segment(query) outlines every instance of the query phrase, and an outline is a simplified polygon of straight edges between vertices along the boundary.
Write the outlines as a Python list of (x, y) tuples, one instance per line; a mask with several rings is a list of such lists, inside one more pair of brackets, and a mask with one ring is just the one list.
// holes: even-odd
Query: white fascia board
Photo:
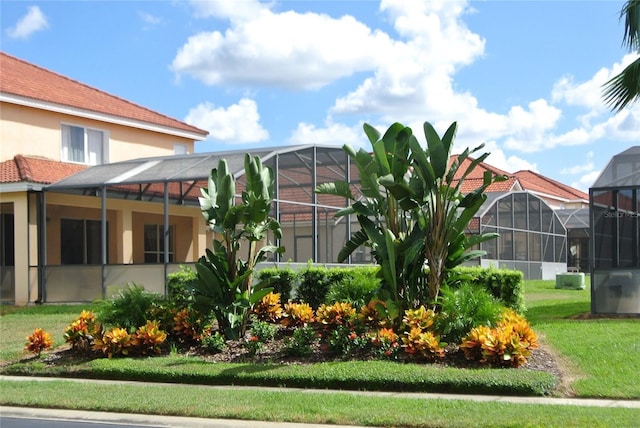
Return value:
[(33, 108), (48, 111), (110, 123), (140, 129), (201, 141), (205, 140), (206, 136), (202, 134), (179, 129), (121, 117), (106, 114), (78, 108), (33, 99), (4, 93), (0, 93), (0, 102), (5, 102)]
[(16, 182), (12, 183), (0, 183), (0, 193), (24, 192), (29, 191), (42, 191), (44, 184), (27, 182)]

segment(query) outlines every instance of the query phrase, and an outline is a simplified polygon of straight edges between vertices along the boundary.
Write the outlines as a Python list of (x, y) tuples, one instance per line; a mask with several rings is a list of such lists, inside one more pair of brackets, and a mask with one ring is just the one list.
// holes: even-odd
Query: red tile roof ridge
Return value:
[[(201, 129), (169, 116), (107, 92), (69, 77), (22, 59), (0, 51), (0, 63), (3, 62), (2, 57), (7, 57), (19, 62), (29, 67), (32, 67), (65, 80), (84, 87), (90, 90), (98, 92), (110, 98), (116, 99), (122, 102), (147, 112), (161, 117), (170, 122), (175, 122), (174, 126), (166, 124), (163, 125), (179, 129), (186, 130), (206, 136), (209, 132)], [(82, 107), (76, 105), (63, 103), (49, 100), (42, 97), (32, 96), (35, 94), (26, 95), (9, 90), (8, 92), (3, 80), (0, 78), (0, 91), (43, 101), (47, 101), (56, 104), (65, 105), (103, 114), (113, 114), (90, 108), (86, 106)], [(139, 120), (144, 122), (153, 123), (143, 119), (139, 119), (131, 116), (115, 115), (121, 117), (128, 119)], [(160, 123), (155, 124), (160, 126)]]
[(21, 181), (34, 181), (32, 172), (29, 163), (23, 155), (19, 154), (14, 157), (14, 160), (18, 169), (19, 176)]

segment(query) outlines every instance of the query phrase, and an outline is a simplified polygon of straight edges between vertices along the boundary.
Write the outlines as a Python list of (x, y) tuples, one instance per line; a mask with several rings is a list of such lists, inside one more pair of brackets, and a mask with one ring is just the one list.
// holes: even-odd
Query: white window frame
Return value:
[[(109, 132), (102, 129), (69, 123), (61, 123), (61, 151), (60, 153), (61, 161), (65, 162), (89, 165), (95, 165), (104, 164), (109, 162)], [(81, 161), (73, 160), (70, 145), (69, 135), (71, 127), (82, 129), (84, 137), (82, 150), (84, 159)], [(96, 151), (94, 150), (90, 150), (90, 132), (96, 132), (101, 133), (102, 136), (101, 159), (92, 158), (92, 156)], [(68, 128), (68, 132), (64, 130)]]
[(188, 150), (188, 146), (187, 144), (179, 143), (174, 143), (174, 155), (182, 155), (189, 154)]

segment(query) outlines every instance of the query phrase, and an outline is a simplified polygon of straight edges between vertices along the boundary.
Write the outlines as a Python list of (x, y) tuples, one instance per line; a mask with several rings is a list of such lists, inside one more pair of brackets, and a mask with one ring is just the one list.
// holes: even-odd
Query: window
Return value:
[[(165, 243), (163, 231), (163, 225), (155, 224), (146, 224), (144, 227), (144, 263), (164, 263), (164, 253)], [(168, 250), (169, 262), (174, 262), (174, 251), (173, 238), (174, 236), (172, 224), (169, 228)]]
[(61, 219), (61, 237), (60, 241), (61, 245), (61, 264), (101, 264), (102, 260), (101, 256), (102, 244), (101, 221), (97, 220), (71, 219)]
[(174, 154), (177, 155), (181, 155), (188, 154), (188, 148), (186, 144), (183, 144), (177, 143), (175, 144), (174, 145)]
[(80, 163), (92, 165), (98, 165), (108, 162), (108, 138), (106, 132), (100, 130), (92, 129), (69, 125), (62, 125), (62, 152), (61, 157), (63, 161)]

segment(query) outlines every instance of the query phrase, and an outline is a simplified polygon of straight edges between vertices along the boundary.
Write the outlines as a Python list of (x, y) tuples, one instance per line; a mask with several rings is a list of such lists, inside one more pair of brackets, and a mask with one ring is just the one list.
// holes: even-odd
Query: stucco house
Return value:
[[(60, 272), (49, 271), (46, 275), (57, 276), (73, 290), (73, 282), (83, 275), (82, 270), (65, 271), (64, 266), (90, 266), (102, 263), (98, 249), (102, 246), (100, 195), (49, 194), (44, 201), (43, 187), (93, 166), (143, 157), (180, 155), (194, 152), (194, 142), (205, 139), (208, 132), (4, 53), (0, 53), (0, 249), (0, 299), (18, 304), (42, 301), (43, 264), (60, 265)], [(162, 242), (162, 210), (137, 202), (110, 206), (107, 212), (106, 235), (109, 243), (108, 262), (125, 265), (144, 261), (158, 256)], [(184, 253), (184, 259), (195, 259), (204, 249), (205, 233), (195, 226), (201, 223), (200, 213), (175, 207), (170, 214), (175, 233), (189, 232), (190, 243), (181, 245), (181, 240), (175, 241), (176, 250)]]

